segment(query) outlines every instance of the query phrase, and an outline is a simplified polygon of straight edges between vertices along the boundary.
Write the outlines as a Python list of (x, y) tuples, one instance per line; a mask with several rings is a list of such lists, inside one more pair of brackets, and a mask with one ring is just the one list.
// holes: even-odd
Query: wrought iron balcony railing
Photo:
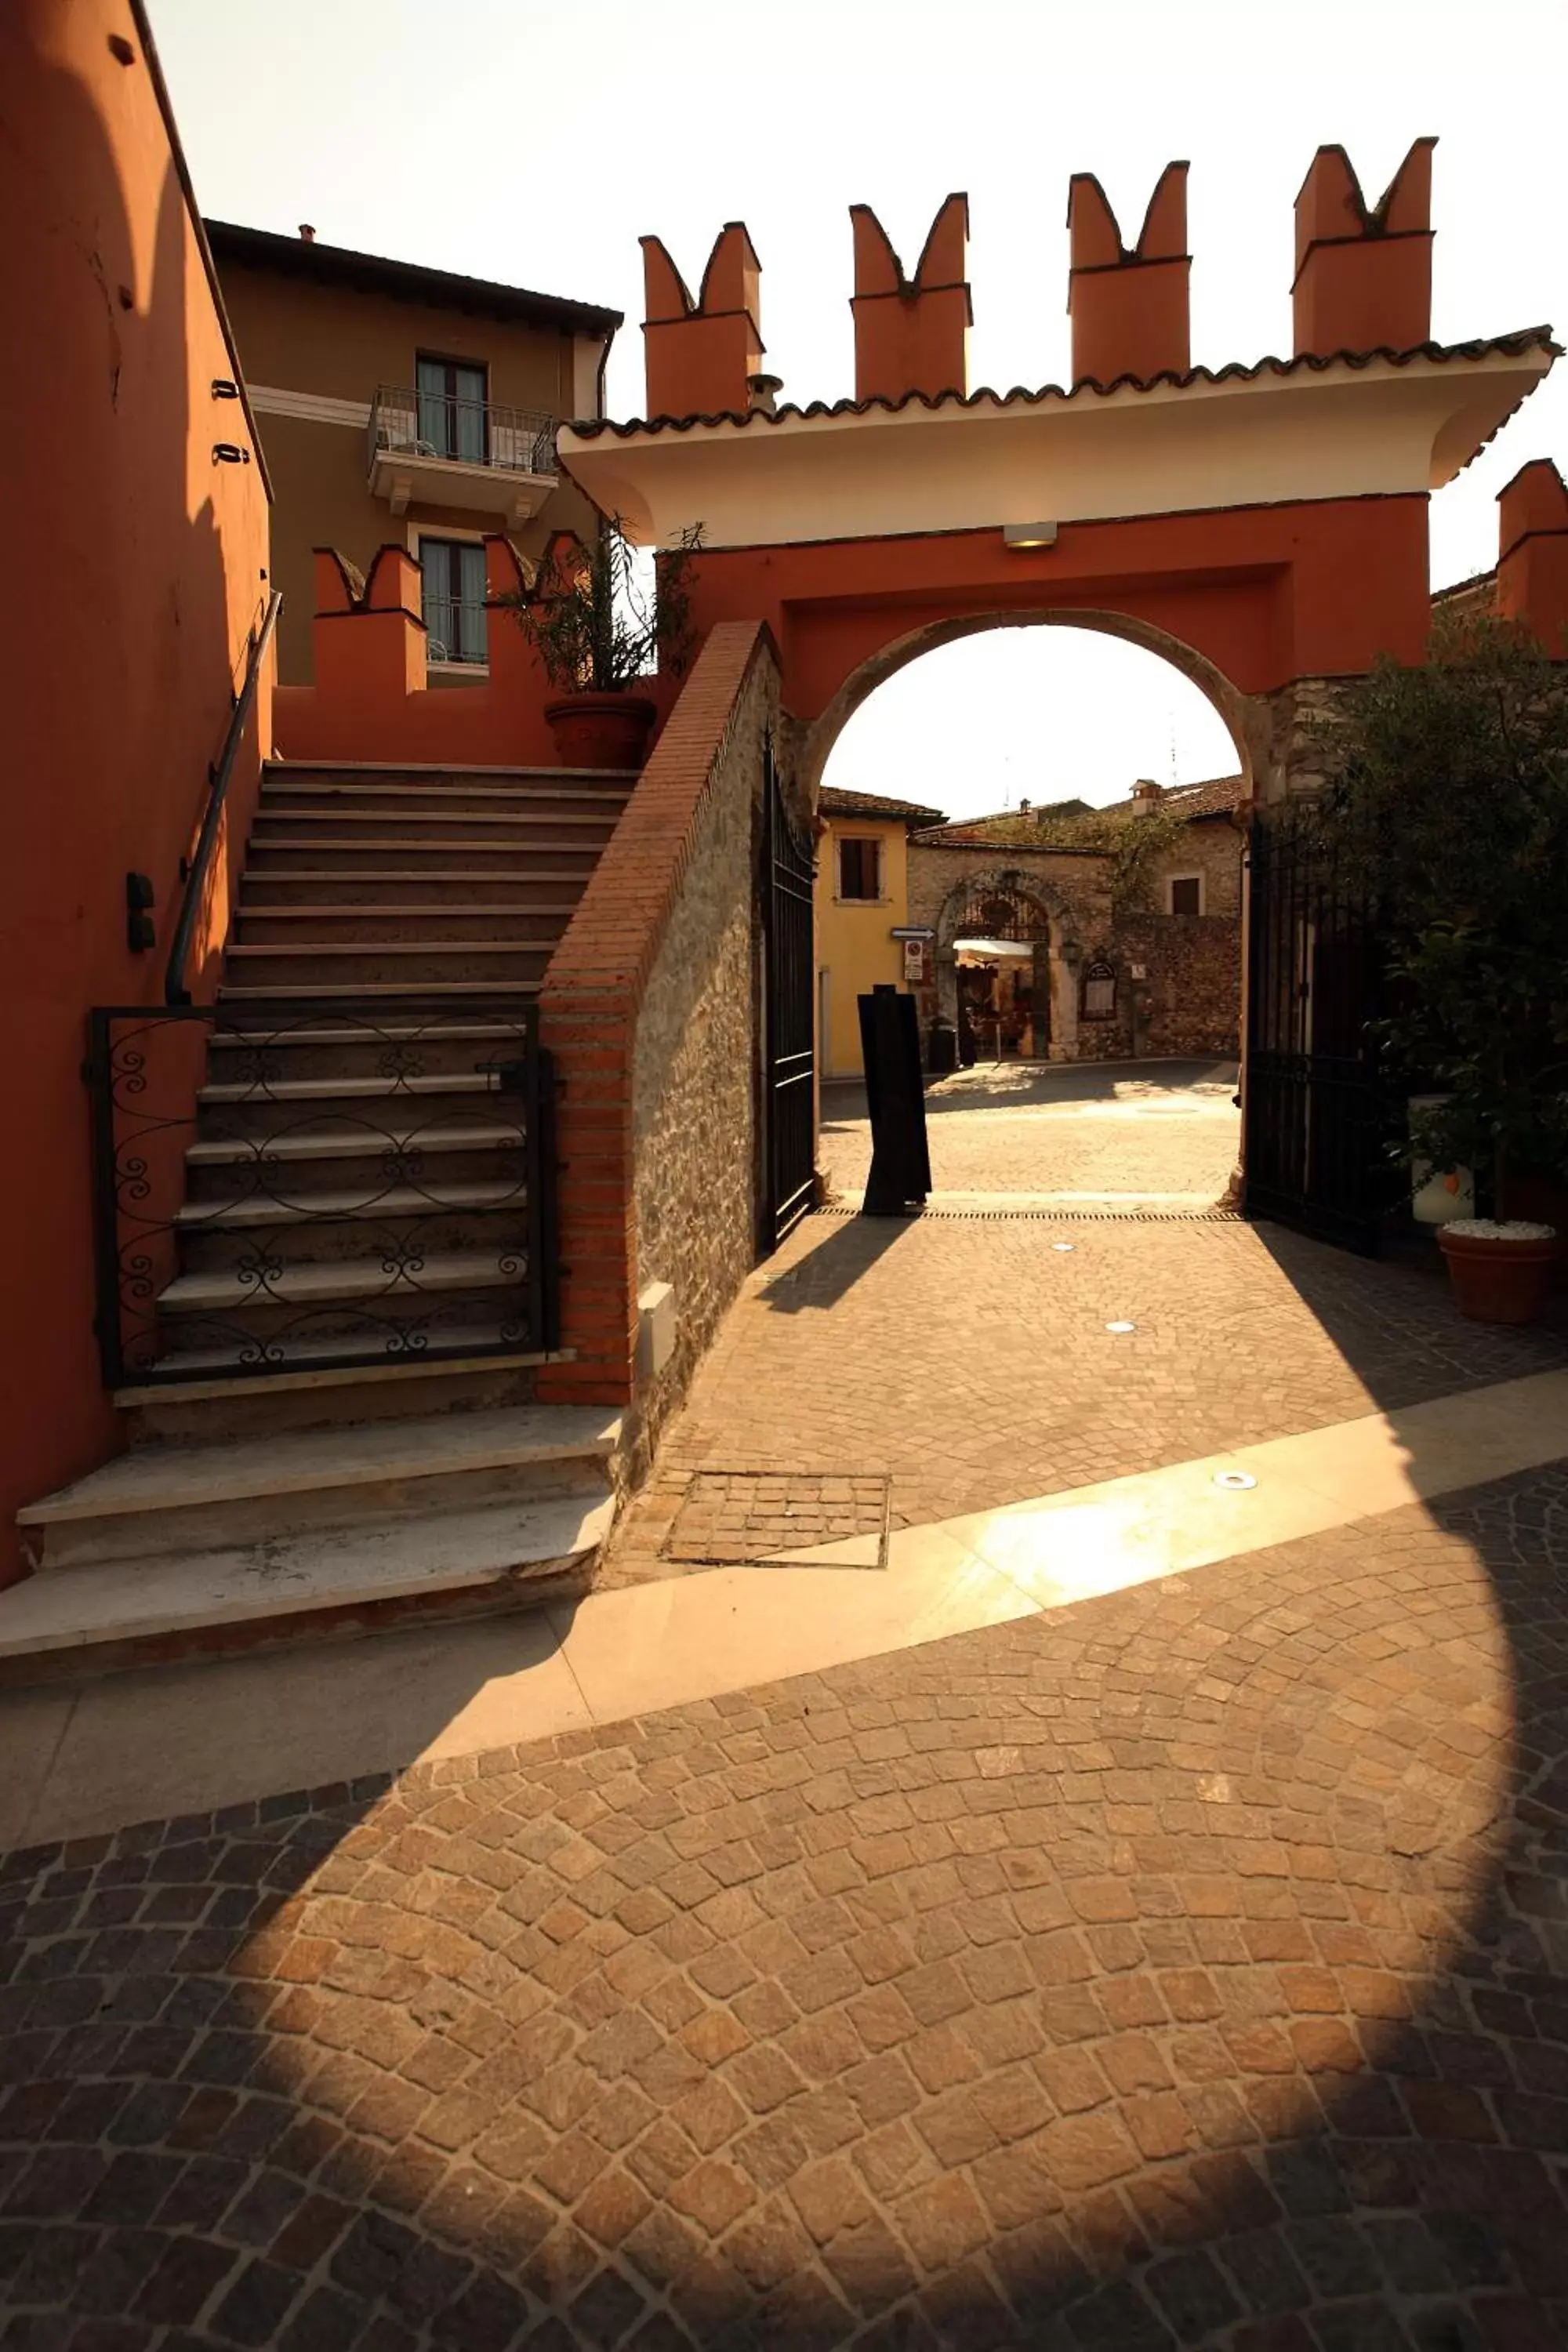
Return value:
[(368, 432), (368, 462), (373, 472), (378, 459), (395, 457), (491, 468), (511, 474), (547, 476), (554, 473), (556, 420), (545, 412), (384, 383), (377, 388), (372, 405)]

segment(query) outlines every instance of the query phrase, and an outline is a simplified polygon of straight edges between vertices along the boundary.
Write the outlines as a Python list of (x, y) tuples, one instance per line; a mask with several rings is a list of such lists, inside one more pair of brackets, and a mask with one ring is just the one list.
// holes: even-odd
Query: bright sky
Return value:
[[(1434, 334), (1455, 341), (1547, 321), (1568, 331), (1568, 247), (1562, 230), (1563, 90), (1568, 86), (1568, 7), (1560, 0), (800, 0), (769, 10), (722, 0), (149, 0), (200, 204), (216, 216), (289, 233), (309, 220), (326, 241), (616, 306), (626, 314), (608, 373), (611, 414), (641, 413), (641, 232), (658, 232), (693, 286), (722, 222), (744, 217), (763, 268), (762, 332), (787, 399), (837, 398), (852, 391), (850, 202), (870, 202), (910, 268), (942, 195), (964, 188), (971, 198), (972, 381), (1003, 390), (1067, 378), (1067, 181), (1075, 169), (1096, 171), (1131, 238), (1165, 161), (1188, 158), (1194, 361), (1213, 365), (1289, 351), (1293, 199), (1317, 144), (1342, 142), (1374, 202), (1416, 135), (1436, 132)], [(1138, 774), (1189, 781), (1233, 767), (1228, 738), (1199, 694), (1155, 657), (1080, 631), (1044, 628), (983, 635), (928, 655), (877, 691), (840, 737), (828, 781), (920, 798), (962, 814), (1037, 797), (1119, 798)], [(1496, 491), (1531, 457), (1568, 457), (1568, 360), (1475, 465), (1433, 503), (1433, 584), (1488, 567), (1496, 557)]]

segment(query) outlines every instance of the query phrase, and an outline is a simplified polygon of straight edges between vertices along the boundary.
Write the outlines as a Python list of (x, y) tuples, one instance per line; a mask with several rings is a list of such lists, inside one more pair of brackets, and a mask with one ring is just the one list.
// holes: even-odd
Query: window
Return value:
[(881, 843), (874, 838), (842, 838), (837, 845), (838, 897), (845, 900), (877, 901), (881, 896), (880, 866), (881, 863)]
[(1177, 916), (1200, 916), (1204, 913), (1203, 898), (1203, 877), (1199, 875), (1171, 877), (1168, 882), (1168, 912)]
[(417, 441), (433, 455), (473, 464), (487, 464), (487, 370), (481, 366), (422, 356), (416, 359)]
[(426, 658), (431, 663), (485, 663), (488, 654), (485, 551), (482, 544), (421, 536), (420, 544), (424, 616), (427, 630)]

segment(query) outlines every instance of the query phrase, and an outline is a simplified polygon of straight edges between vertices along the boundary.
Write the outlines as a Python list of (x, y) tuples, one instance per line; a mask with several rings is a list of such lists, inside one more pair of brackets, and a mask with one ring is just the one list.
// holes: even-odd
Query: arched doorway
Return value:
[(894, 635), (858, 662), (817, 715), (800, 730), (795, 771), (800, 790), (816, 799), (829, 759), (848, 721), (877, 689), (927, 654), (957, 641), (988, 632), (1047, 627), (1086, 630), (1131, 645), (1164, 662), (1207, 700), (1228, 735), (1247, 800), (1273, 798), (1277, 783), (1276, 726), (1267, 700), (1240, 691), (1216, 665), (1195, 647), (1154, 624), (1113, 611), (1074, 607), (1058, 609), (989, 610), (950, 615)]
[(1077, 1026), (1062, 996), (1064, 932), (1058, 906), (1054, 945), (1051, 912), (1037, 888), (1027, 887), (1016, 872), (1002, 867), (993, 874), (968, 875), (954, 885), (940, 913), (934, 949), (935, 1017), (955, 1027), (960, 1064), (968, 1066), (990, 1047), (990, 1058), (1048, 1059), (1053, 1032)]

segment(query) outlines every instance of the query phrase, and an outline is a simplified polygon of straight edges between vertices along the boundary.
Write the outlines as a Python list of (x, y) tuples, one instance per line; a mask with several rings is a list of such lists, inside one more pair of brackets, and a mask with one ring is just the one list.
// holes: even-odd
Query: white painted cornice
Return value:
[(663, 546), (700, 521), (707, 546), (723, 548), (997, 528), (1009, 523), (1096, 520), (1333, 499), (1422, 494), (1453, 478), (1545, 375), (1556, 353), (1542, 332), (1494, 344), (1310, 362), (1268, 362), (1214, 377), (1049, 392), (784, 411), (777, 417), (725, 418), (559, 433), (561, 462), (603, 509), (620, 514), (634, 539)]

